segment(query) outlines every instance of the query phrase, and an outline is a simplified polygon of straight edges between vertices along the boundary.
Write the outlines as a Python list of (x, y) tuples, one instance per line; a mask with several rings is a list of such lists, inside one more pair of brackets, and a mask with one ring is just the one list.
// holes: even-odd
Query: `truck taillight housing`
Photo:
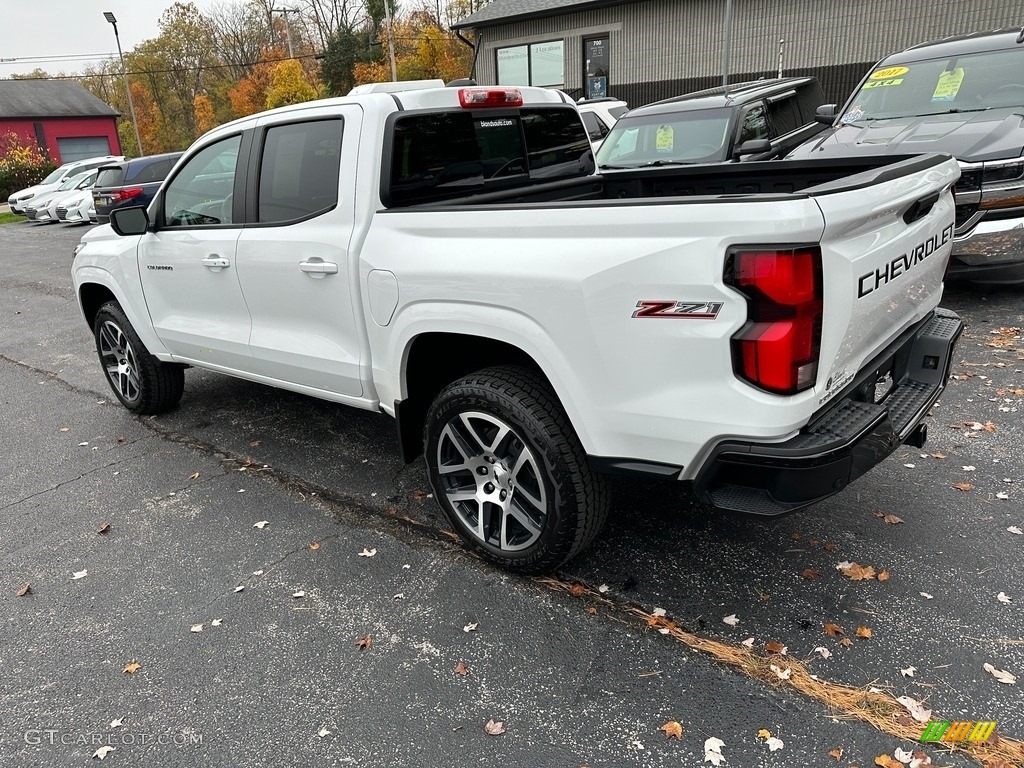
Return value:
[(732, 338), (734, 369), (738, 377), (763, 390), (780, 395), (792, 395), (812, 387), (816, 381), (820, 351), (822, 320), (822, 268), (820, 247), (810, 246), (784, 249), (764, 248), (736, 248), (730, 252), (726, 262), (725, 281), (745, 296), (748, 304), (748, 321)]
[(521, 90), (517, 88), (489, 88), (474, 87), (459, 89), (459, 97), (460, 105), (465, 108), (504, 107), (520, 107), (524, 104)]

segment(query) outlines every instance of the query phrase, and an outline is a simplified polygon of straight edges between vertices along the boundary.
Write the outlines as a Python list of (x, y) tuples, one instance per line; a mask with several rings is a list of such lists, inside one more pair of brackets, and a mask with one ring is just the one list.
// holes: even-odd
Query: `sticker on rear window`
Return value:
[(672, 151), (674, 147), (674, 131), (671, 125), (659, 125), (656, 131), (656, 151), (661, 152)]
[(964, 77), (964, 72), (963, 68), (958, 67), (952, 71), (945, 71), (940, 74), (935, 90), (931, 99), (932, 102), (947, 102), (954, 101), (962, 84)]

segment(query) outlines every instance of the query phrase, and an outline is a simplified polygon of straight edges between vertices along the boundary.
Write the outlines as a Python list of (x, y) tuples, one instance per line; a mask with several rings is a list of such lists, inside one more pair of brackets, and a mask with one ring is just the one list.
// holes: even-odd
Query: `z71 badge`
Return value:
[(716, 319), (723, 306), (723, 302), (697, 302), (641, 300), (637, 302), (637, 308), (632, 315), (633, 318), (688, 319)]

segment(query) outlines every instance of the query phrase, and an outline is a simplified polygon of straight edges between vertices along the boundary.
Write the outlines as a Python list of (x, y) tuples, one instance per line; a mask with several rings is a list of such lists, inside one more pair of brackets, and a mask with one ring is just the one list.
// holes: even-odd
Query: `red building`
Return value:
[(57, 80), (27, 80), (0, 80), (0, 135), (13, 132), (27, 145), (36, 144), (45, 151), (54, 162), (61, 164), (90, 157), (121, 153), (116, 121), (120, 113), (74, 82)]

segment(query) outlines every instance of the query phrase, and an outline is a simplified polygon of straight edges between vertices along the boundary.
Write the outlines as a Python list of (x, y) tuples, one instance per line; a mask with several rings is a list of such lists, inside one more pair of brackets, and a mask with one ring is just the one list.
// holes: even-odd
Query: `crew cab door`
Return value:
[(243, 145), (243, 133), (214, 140), (191, 155), (161, 192), (150, 212), (156, 229), (142, 236), (138, 251), (140, 275), (147, 306), (156, 334), (172, 354), (186, 360), (195, 360), (209, 366), (247, 370), (251, 359), (248, 344), (251, 321), (243, 299), (235, 263), (236, 243), (241, 230), (235, 219), (235, 199), (239, 181), (235, 174)]
[(254, 136), (246, 198), (246, 225), (237, 241), (238, 276), (253, 321), (249, 343), (256, 374), (345, 396), (361, 396), (360, 345), (364, 335), (357, 325), (354, 305), (358, 298), (358, 266), (350, 250), (355, 207), (354, 196), (361, 108), (352, 105), (316, 108), (261, 118)]

